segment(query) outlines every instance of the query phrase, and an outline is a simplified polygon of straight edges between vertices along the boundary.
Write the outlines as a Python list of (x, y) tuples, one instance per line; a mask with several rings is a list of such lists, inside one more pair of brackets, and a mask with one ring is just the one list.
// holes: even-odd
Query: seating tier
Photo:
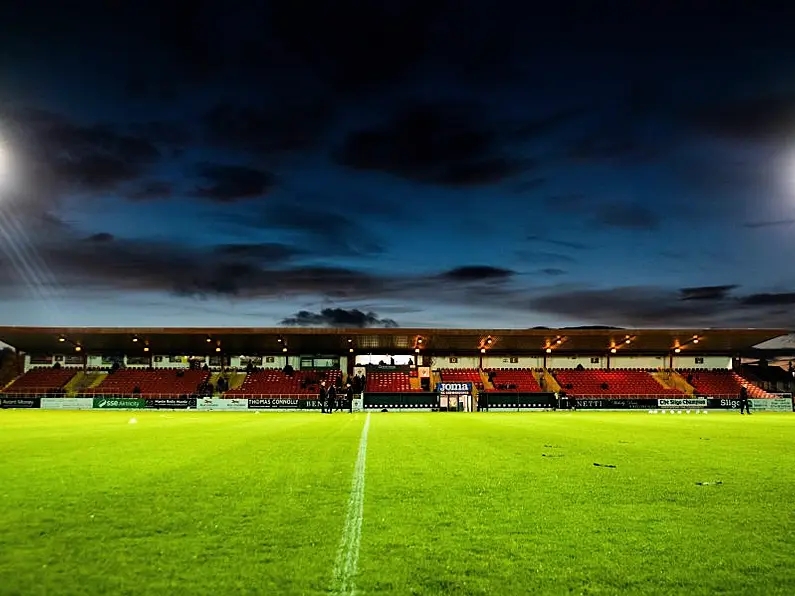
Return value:
[(279, 369), (265, 369), (248, 373), (243, 383), (237, 388), (226, 392), (225, 396), (234, 397), (272, 395), (303, 395), (310, 396), (318, 393), (320, 380), (325, 380), (331, 384), (337, 384), (342, 375), (341, 370), (307, 371), (295, 371), (289, 376)]
[(541, 392), (542, 390), (531, 369), (490, 369), (486, 372), (490, 374), (495, 391), (537, 392)]
[(612, 369), (608, 370), (598, 369), (558, 369), (553, 372), (562, 389), (569, 395), (576, 396), (614, 396), (618, 397), (653, 396), (681, 397), (685, 394), (678, 390), (662, 386), (648, 371)]
[(372, 371), (366, 378), (366, 391), (377, 393), (403, 393), (416, 391), (411, 387), (410, 374), (400, 371)]
[(153, 370), (131, 369), (120, 369), (108, 375), (98, 386), (84, 390), (83, 394), (132, 395), (136, 388), (140, 389), (140, 396), (155, 395), (161, 397), (177, 397), (197, 393), (199, 385), (208, 379), (210, 375), (209, 371), (180, 369), (157, 369)]
[(705, 370), (697, 369), (687, 369), (679, 372), (694, 388), (699, 395), (718, 397), (738, 397), (742, 385), (747, 388), (749, 398), (757, 399), (768, 398), (772, 396), (735, 372), (728, 369)]
[(23, 394), (49, 394), (62, 392), (66, 384), (79, 372), (75, 369), (34, 368), (29, 370), (10, 385), (3, 391), (4, 393)]

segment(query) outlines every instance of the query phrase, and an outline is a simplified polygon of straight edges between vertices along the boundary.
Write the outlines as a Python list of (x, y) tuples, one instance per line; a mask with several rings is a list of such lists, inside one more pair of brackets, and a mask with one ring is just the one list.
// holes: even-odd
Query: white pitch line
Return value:
[(355, 595), (355, 579), (357, 571), (362, 529), (365, 479), (365, 469), (368, 433), (370, 421), (370, 416), (368, 412), (363, 429), (359, 445), (358, 454), (353, 475), (351, 491), (348, 503), (347, 513), (341, 541), (338, 551), (333, 573), (333, 589), (335, 594), (346, 595)]

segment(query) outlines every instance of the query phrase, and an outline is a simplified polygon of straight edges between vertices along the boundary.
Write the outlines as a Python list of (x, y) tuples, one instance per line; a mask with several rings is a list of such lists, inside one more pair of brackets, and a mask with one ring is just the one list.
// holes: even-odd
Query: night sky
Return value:
[(111, 2), (76, 2), (63, 9), (33, 0), (2, 5), (0, 18), (0, 324), (74, 326), (374, 326), (511, 328), (598, 325), (645, 327), (791, 327), (795, 322), (795, 38), (790, 14), (764, 9), (764, 2), (704, 3), (649, 2), (383, 1), (178, 3), (139, 1), (113, 11)]

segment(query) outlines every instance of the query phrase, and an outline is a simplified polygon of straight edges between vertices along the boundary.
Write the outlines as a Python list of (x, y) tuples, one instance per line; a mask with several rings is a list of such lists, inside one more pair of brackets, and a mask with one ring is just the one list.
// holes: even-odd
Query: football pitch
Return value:
[(176, 412), (81, 412), (4, 410), (0, 412), (0, 594), (133, 594), (488, 594), (793, 594), (795, 575), (795, 414), (763, 413), (745, 416), (730, 412), (702, 415), (592, 412), (517, 414), (378, 413), (349, 415)]

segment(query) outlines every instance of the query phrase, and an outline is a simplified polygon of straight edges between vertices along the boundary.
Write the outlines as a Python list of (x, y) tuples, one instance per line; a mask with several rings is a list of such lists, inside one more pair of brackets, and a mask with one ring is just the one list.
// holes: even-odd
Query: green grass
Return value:
[[(787, 414), (662, 415), (578, 412), (531, 414), (373, 414), (369, 430), (364, 509), (357, 587), (358, 594), (791, 594), (795, 585), (795, 415)], [(0, 410), (0, 594), (327, 594), (342, 533), (364, 415), (26, 411)], [(723, 482), (699, 487), (696, 482)]]

